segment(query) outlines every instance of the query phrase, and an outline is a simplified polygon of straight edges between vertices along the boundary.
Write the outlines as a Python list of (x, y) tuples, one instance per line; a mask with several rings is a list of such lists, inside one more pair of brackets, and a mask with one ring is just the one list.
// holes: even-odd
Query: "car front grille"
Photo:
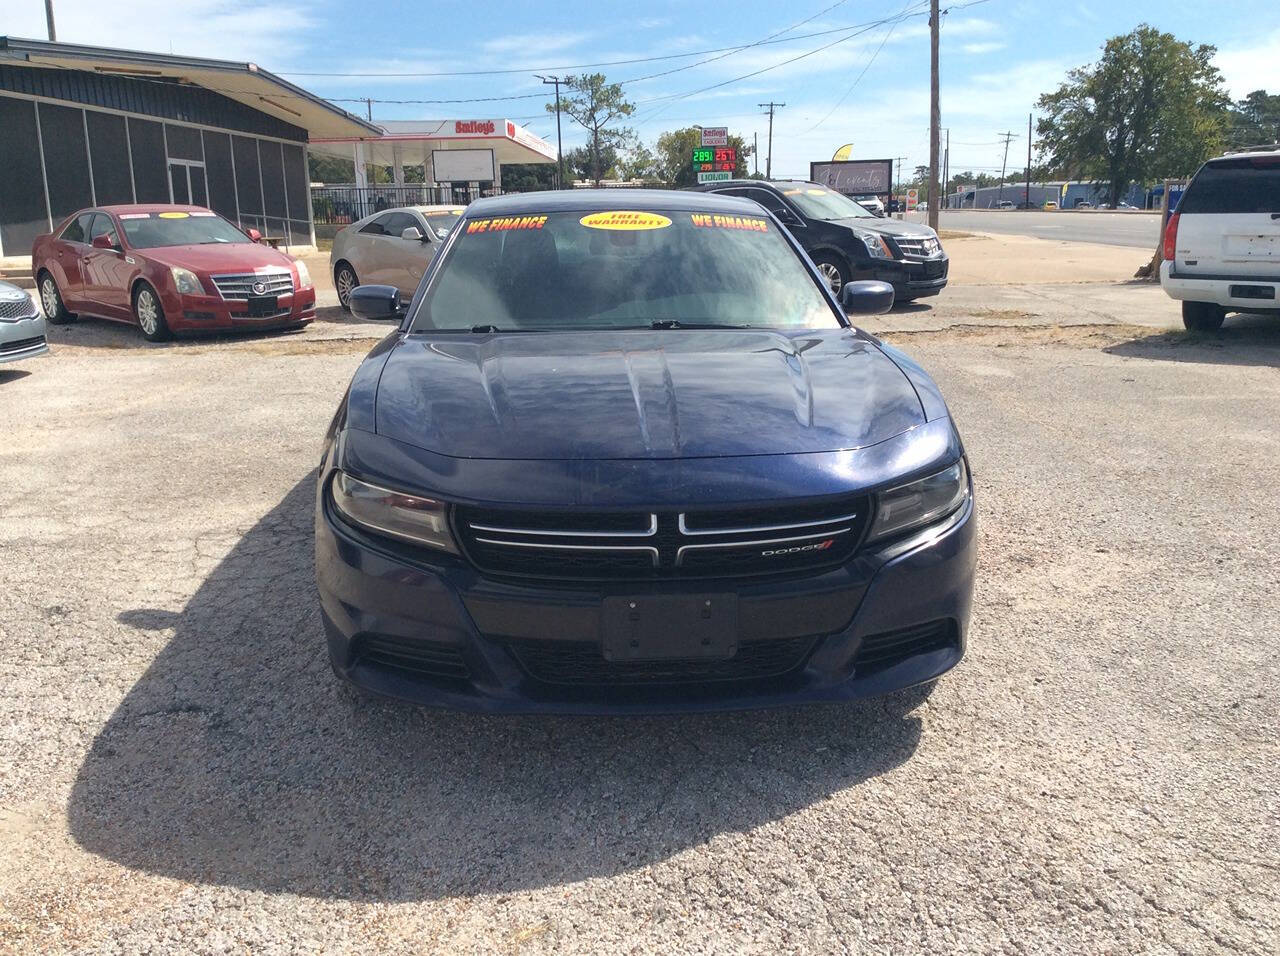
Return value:
[(29, 338), (7, 342), (0, 342), (0, 354), (9, 354), (34, 349), (45, 345), (46, 341), (45, 336), (37, 336)]
[(599, 645), (591, 642), (522, 640), (510, 642), (510, 648), (524, 670), (532, 677), (542, 682), (563, 685), (638, 685), (703, 683), (756, 680), (784, 675), (802, 666), (817, 640), (812, 636), (743, 643), (733, 658), (721, 660), (663, 660), (609, 661), (604, 658)]
[(860, 540), (871, 504), (866, 496), (847, 496), (820, 502), (686, 511), (570, 512), (521, 511), (458, 506), (454, 513), (455, 527), (466, 554), (479, 569), (490, 574), (580, 580), (619, 579), (677, 579), (782, 574), (831, 566), (848, 560)]
[(0, 300), (0, 319), (11, 320), (35, 317), (38, 313), (33, 300), (25, 296), (20, 299), (12, 299)]
[[(275, 271), (256, 273), (215, 275), (211, 277), (214, 284), (223, 299), (245, 299), (255, 296), (292, 294), (293, 290), (293, 281), (291, 273), (287, 271)], [(261, 290), (254, 287), (261, 284)]]
[(938, 255), (941, 251), (940, 243), (936, 239), (925, 237), (892, 237), (894, 242), (898, 247), (905, 257), (928, 258)]
[(863, 641), (855, 659), (855, 675), (864, 676), (884, 670), (911, 657), (928, 652), (957, 646), (957, 634), (954, 622), (950, 620), (939, 620), (924, 624), (868, 636)]
[(450, 680), (465, 680), (470, 677), (470, 671), (460, 651), (454, 646), (437, 642), (412, 640), (389, 635), (375, 634), (365, 634), (356, 638), (353, 658), (357, 663), (370, 664), (398, 670), (409, 671), (425, 676)]

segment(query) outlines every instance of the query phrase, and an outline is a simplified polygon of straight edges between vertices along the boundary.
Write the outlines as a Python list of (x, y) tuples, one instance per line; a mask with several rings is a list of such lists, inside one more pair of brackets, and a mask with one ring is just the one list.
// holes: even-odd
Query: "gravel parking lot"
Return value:
[(1071, 327), (972, 310), (944, 323), (896, 312), (874, 326), (936, 373), (967, 440), (980, 499), (981, 555), (970, 654), (935, 690), (850, 706), (718, 716), (589, 720), (465, 717), (364, 700), (335, 683), (325, 656), (311, 573), (311, 508), (320, 437), (356, 363), (381, 330), (333, 315), (302, 334), (147, 347), (132, 330), (96, 322), (52, 330), (53, 356), (0, 369), (0, 642), (0, 950), (394, 950), (423, 952), (1276, 951), (1280, 948), (1280, 720), (1276, 705), (1280, 627), (1280, 322), (1240, 319), (1211, 341), (1094, 315)]

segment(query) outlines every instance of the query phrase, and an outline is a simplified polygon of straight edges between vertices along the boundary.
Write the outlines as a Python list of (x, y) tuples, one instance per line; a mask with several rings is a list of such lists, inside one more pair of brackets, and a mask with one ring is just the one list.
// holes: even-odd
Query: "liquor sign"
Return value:
[(725, 172), (732, 174), (736, 172), (738, 159), (736, 147), (705, 147), (695, 147), (692, 151), (693, 170), (698, 173), (707, 172)]
[(697, 173), (697, 182), (701, 184), (709, 182), (715, 182), (728, 181), (733, 178), (733, 173), (726, 171), (701, 171)]
[(701, 129), (701, 145), (705, 147), (728, 146), (728, 132), (727, 127), (705, 127)]

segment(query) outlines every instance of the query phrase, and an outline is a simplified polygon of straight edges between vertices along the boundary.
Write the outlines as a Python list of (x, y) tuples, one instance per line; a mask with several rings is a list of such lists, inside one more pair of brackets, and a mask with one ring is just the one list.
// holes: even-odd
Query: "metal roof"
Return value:
[(98, 74), (179, 82), (204, 88), (307, 131), (314, 138), (376, 135), (382, 132), (380, 128), (301, 88), (251, 63), (191, 57), (0, 36), (0, 62), (34, 67), (79, 70)]

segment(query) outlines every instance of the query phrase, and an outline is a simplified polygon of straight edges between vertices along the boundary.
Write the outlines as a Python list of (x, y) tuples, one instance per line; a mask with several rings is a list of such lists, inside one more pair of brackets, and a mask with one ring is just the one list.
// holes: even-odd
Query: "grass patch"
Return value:
[(948, 240), (974, 238), (987, 238), (978, 236), (973, 233), (963, 231), (943, 229), (939, 229), (938, 234), (940, 239)]

